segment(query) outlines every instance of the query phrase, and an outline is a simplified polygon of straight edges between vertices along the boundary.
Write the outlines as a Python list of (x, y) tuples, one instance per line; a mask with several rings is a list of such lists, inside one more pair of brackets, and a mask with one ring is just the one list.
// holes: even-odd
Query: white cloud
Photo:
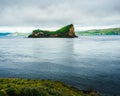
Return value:
[(76, 26), (80, 26), (76, 28), (78, 29), (79, 28), (84, 29), (84, 28), (111, 27), (113, 26), (116, 27), (120, 26), (120, 1), (118, 0), (73, 0), (48, 0), (6, 0), (0, 0), (1, 1), (0, 6), (0, 24), (1, 28), (4, 27), (16, 27), (29, 28), (33, 27), (46, 28), (59, 27), (63, 26), (67, 24), (73, 23)]

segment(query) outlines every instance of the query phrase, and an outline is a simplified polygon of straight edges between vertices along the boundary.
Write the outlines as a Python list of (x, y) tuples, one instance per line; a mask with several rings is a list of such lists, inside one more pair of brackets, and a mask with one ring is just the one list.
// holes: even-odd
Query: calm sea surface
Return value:
[(0, 77), (12, 77), (23, 78), (42, 79), (48, 79), (59, 80), (71, 85), (80, 89), (84, 89), (91, 88), (104, 94), (118, 94), (118, 96), (120, 96), (120, 36), (79, 36), (79, 38), (72, 38), (74, 39), (66, 38), (45, 38), (33, 39), (29, 38), (11, 37), (1, 37), (0, 40)]

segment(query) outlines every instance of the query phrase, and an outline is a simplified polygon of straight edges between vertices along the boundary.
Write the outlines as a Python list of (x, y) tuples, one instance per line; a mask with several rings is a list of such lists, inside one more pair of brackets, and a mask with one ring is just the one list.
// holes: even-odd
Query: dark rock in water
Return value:
[(32, 32), (33, 33), (29, 35), (28, 38), (36, 38), (47, 37), (51, 37), (55, 38), (53, 37), (57, 38), (61, 37), (59, 38), (71, 38), (78, 37), (75, 35), (74, 28), (73, 24), (71, 24), (66, 26), (65, 26), (59, 29), (60, 30), (52, 31), (41, 30), (37, 29), (39, 30), (35, 30)]

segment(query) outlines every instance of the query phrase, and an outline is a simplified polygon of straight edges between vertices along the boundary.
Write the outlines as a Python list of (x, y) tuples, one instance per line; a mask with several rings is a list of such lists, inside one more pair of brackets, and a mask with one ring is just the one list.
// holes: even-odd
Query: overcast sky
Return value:
[(120, 27), (120, 0), (0, 0), (0, 31), (13, 31), (11, 30), (18, 31), (25, 30), (25, 31), (29, 30), (29, 31), (35, 28), (42, 28), (55, 29), (62, 26), (73, 23), (78, 31), (79, 28), (79, 30), (92, 28), (96, 28), (115, 27)]

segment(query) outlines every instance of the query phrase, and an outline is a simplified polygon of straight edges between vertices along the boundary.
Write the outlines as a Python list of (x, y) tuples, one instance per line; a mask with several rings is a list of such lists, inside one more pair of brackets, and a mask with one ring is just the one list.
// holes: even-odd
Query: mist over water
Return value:
[(36, 38), (38, 39), (32, 38), (27, 38), (11, 37), (13, 38), (8, 37), (0, 38), (0, 77), (11, 77), (22, 78), (41, 79), (48, 79), (59, 80), (71, 85), (80, 89), (84, 89), (91, 88), (104, 94), (116, 94), (120, 95), (120, 41), (120, 36), (79, 36), (79, 38)]

